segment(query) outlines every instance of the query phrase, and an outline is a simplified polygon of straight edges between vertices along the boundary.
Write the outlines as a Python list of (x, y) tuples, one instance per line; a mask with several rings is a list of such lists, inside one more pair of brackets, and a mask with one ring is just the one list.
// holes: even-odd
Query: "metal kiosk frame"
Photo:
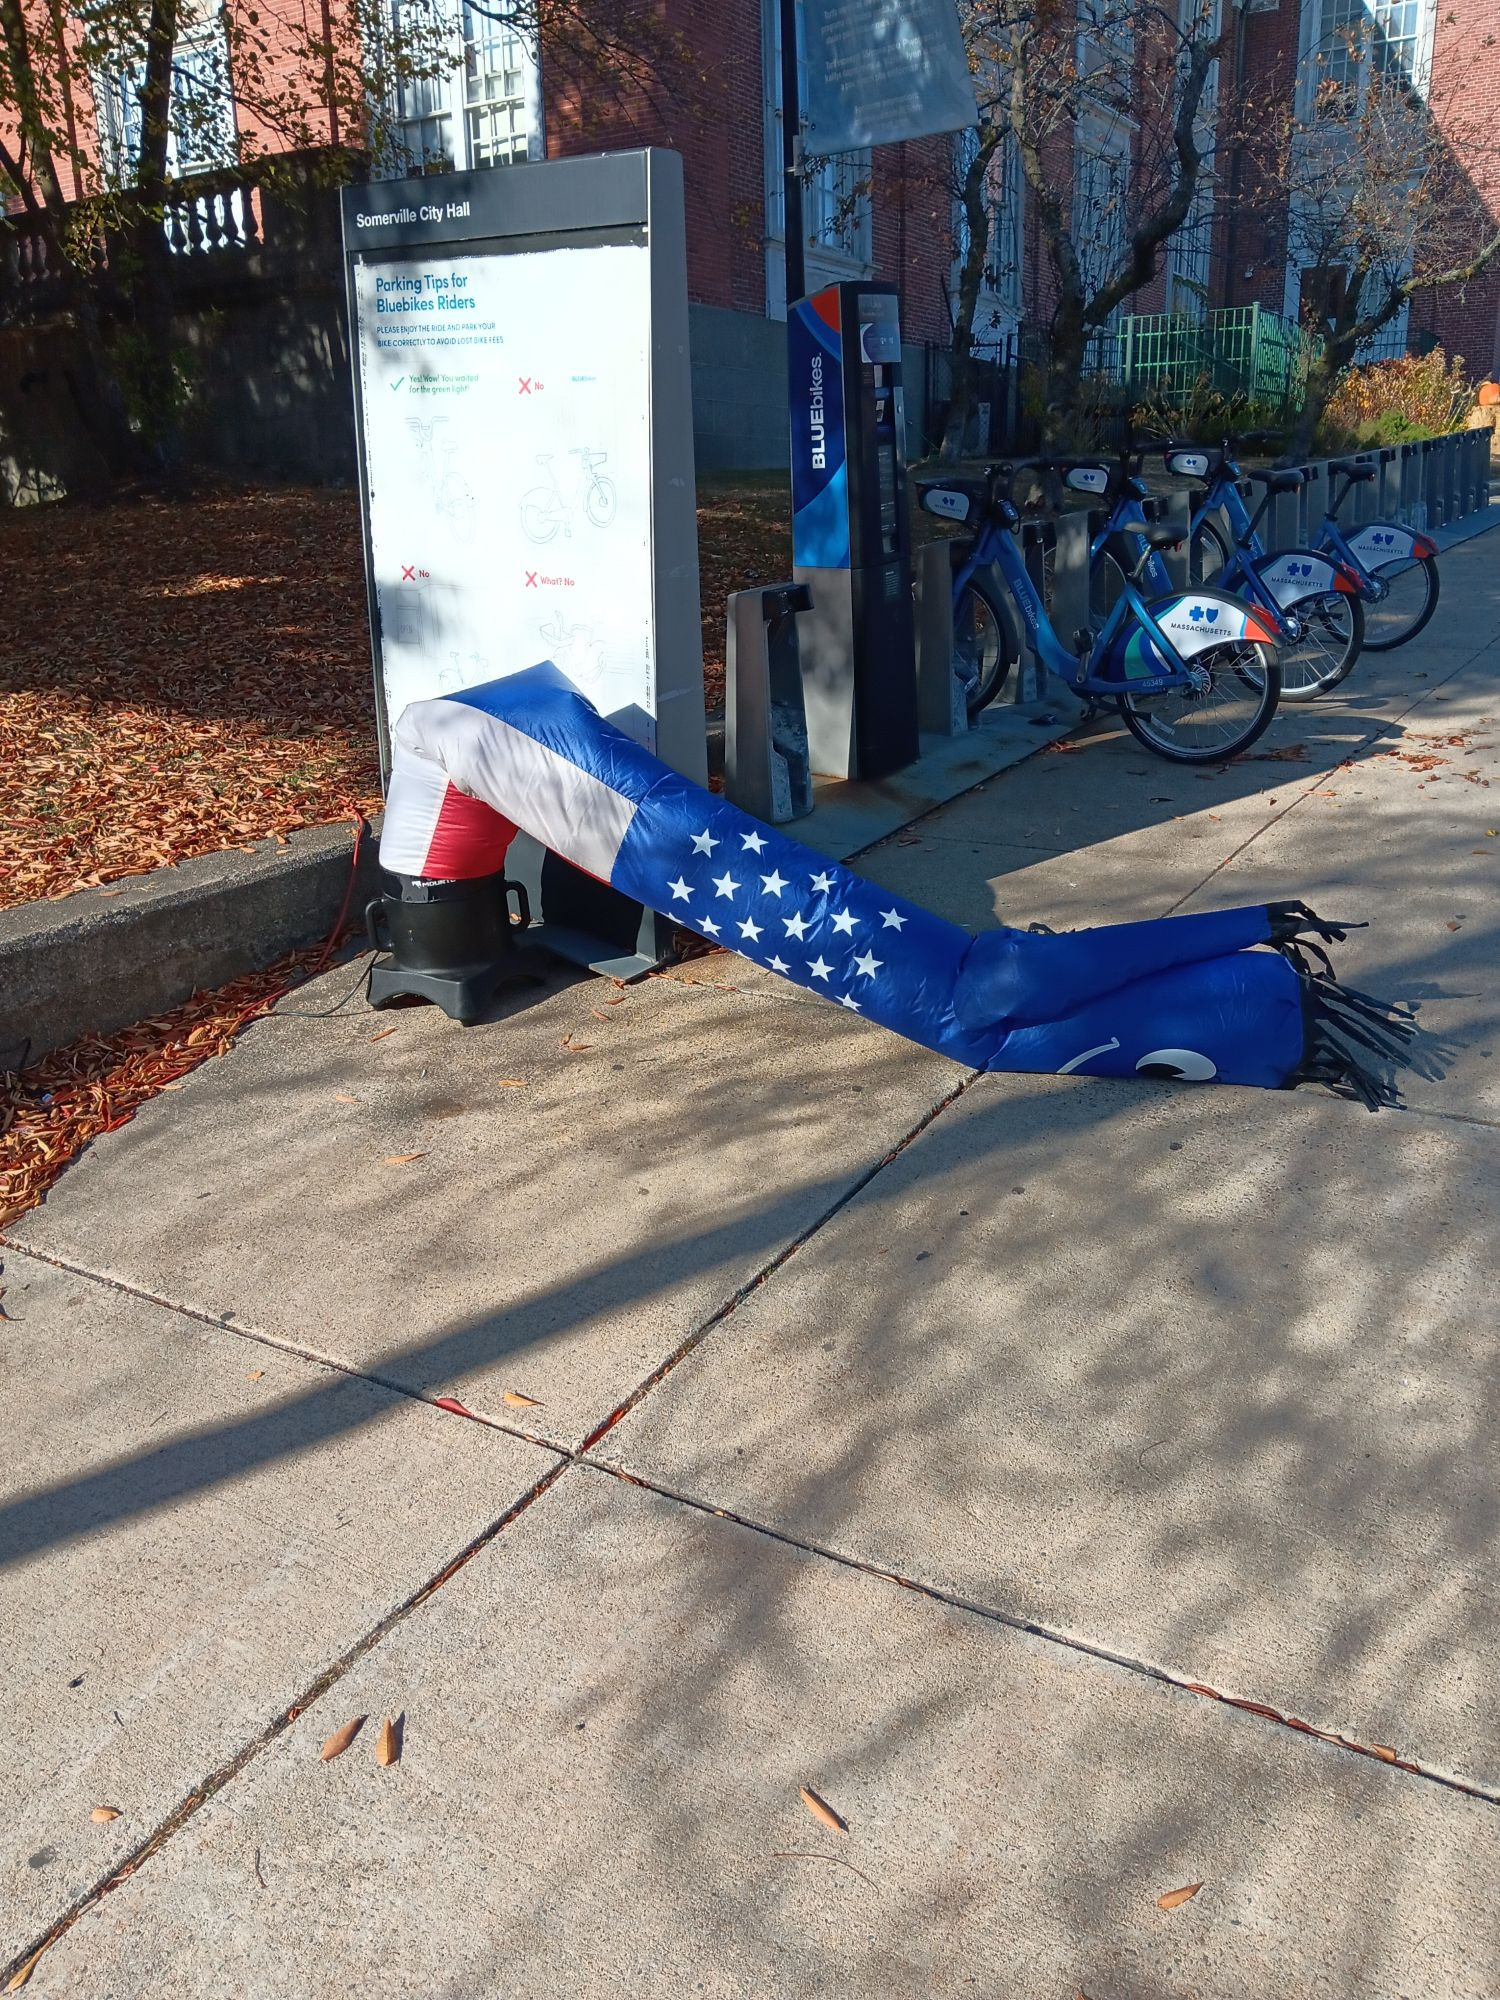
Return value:
[[(682, 165), (679, 155), (662, 149), (643, 150), (367, 184), (344, 190), (342, 211), (362, 526), (382, 775), (389, 774), (390, 746), (380, 600), (372, 537), (372, 500), (382, 469), (371, 461), (364, 404), (374, 345), (363, 337), (358, 285), (361, 264), (438, 256), (455, 262), (517, 253), (627, 245), (647, 249), (649, 298), (647, 451), (649, 455), (650, 717), (633, 710), (612, 718), (681, 774), (702, 785), (707, 779)], [(555, 858), (518, 834), (506, 870), (525, 885), (540, 921), (528, 940), (617, 979), (638, 976), (661, 962), (670, 943), (671, 923)], [(606, 344), (613, 333), (607, 298), (600, 297), (598, 339)], [(485, 550), (470, 551), (471, 563), (484, 565)], [(505, 438), (496, 437), (497, 458), (505, 452)], [(535, 664), (518, 657), (514, 671)]]

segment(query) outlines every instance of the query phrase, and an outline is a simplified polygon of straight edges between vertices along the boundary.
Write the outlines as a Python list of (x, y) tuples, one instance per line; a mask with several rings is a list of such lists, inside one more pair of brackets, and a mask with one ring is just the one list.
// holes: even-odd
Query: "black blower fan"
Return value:
[(389, 955), (371, 969), (368, 1003), (378, 1009), (401, 997), (420, 997), (437, 1005), (463, 1025), (480, 1021), (498, 989), (508, 982), (542, 983), (532, 953), (521, 943), (531, 919), (526, 888), (498, 872), (468, 880), (434, 880), (382, 871), (387, 891), (366, 905), (366, 929), (371, 950)]

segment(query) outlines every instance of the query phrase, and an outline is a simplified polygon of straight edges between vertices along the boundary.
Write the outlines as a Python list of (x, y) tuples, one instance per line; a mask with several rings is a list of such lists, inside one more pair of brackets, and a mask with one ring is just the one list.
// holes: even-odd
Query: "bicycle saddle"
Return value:
[(1271, 493), (1299, 492), (1305, 483), (1304, 474), (1299, 471), (1284, 469), (1274, 469), (1267, 471), (1249, 471), (1241, 475), (1251, 482), (1265, 485)]
[(1187, 532), (1184, 528), (1155, 524), (1135, 532), (1143, 534), (1148, 547), (1154, 552), (1178, 547), (1185, 541)]
[(553, 455), (551, 452), (536, 455), (536, 463), (544, 466), (551, 463)]
[(1329, 475), (1341, 475), (1353, 482), (1362, 482), (1375, 479), (1377, 471), (1376, 466), (1367, 462), (1346, 458), (1329, 460), (1328, 465)]

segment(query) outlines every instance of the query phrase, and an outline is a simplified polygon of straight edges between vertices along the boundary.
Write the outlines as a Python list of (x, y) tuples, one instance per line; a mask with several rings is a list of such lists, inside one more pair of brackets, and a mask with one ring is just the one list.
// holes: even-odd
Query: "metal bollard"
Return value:
[(1066, 646), (1072, 647), (1074, 634), (1090, 625), (1090, 579), (1089, 550), (1094, 517), (1082, 510), (1062, 513), (1055, 523), (1055, 550), (1053, 566), (1053, 595), (1050, 610), (1053, 625)]
[(1299, 491), (1272, 494), (1265, 522), (1265, 539), (1270, 552), (1306, 545), (1307, 533), (1304, 523), (1311, 518), (1321, 521), (1327, 488), (1326, 466), (1322, 461), (1296, 468), (1303, 473), (1303, 485)]
[(1384, 448), (1377, 453), (1378, 476), (1374, 486), (1376, 498), (1376, 518), (1389, 521), (1400, 517), (1400, 472), (1398, 455), (1394, 448)]
[(915, 625), (919, 726), (923, 731), (951, 737), (967, 733), (969, 723), (964, 686), (955, 671), (953, 608), (953, 543), (945, 539), (928, 542), (917, 553), (915, 584)]
[(1425, 527), (1425, 510), (1422, 491), (1420, 446), (1414, 443), (1400, 445), (1400, 493), (1401, 497), (1399, 518), (1404, 525), (1419, 530)]
[(806, 585), (786, 584), (738, 591), (729, 596), (726, 635), (725, 748), (724, 795), (751, 814), (772, 824), (803, 817), (813, 810), (813, 789), (795, 620), (798, 613), (810, 609), (810, 594)]

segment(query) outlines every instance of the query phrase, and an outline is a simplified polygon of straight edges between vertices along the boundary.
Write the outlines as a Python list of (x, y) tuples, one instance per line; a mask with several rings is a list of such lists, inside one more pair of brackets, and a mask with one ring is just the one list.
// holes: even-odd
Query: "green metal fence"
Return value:
[(1300, 325), (1258, 305), (1218, 310), (1198, 321), (1176, 314), (1126, 315), (1096, 337), (1089, 357), (1095, 371), (1137, 390), (1183, 397), (1203, 380), (1224, 394), (1242, 393), (1292, 406), (1300, 403), (1318, 344)]

